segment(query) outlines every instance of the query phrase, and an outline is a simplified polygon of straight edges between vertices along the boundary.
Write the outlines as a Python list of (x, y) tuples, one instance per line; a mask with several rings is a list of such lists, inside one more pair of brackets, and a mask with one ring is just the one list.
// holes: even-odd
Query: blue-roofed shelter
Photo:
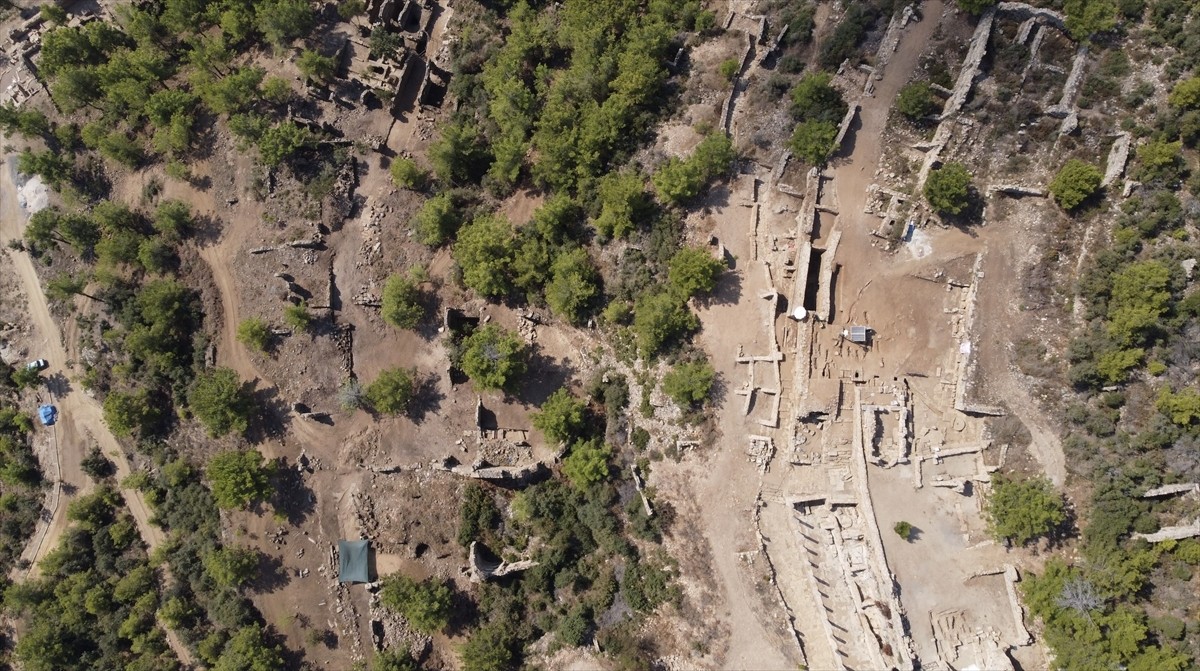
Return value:
[(38, 413), (41, 423), (45, 426), (51, 426), (56, 422), (57, 412), (55, 406), (48, 404), (39, 406)]
[(339, 560), (339, 582), (344, 583), (365, 583), (370, 582), (369, 575), (369, 542), (365, 540), (338, 540)]

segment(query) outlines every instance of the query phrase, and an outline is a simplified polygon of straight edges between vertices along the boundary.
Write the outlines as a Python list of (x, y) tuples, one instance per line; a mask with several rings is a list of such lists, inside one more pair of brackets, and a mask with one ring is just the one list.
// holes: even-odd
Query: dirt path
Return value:
[[(61, 481), (82, 489), (88, 485), (80, 465), (89, 446), (85, 436), (96, 442), (104, 453), (114, 461), (119, 480), (132, 471), (125, 453), (103, 422), (100, 404), (78, 387), (68, 383), (63, 385), (57, 400), (62, 431), (58, 445)], [(71, 373), (66, 367), (69, 356), (58, 325), (52, 316), (31, 260), (27, 253), (10, 251), (9, 255), (15, 271), (23, 284), (27, 298), (29, 320), (43, 338), (41, 356), (50, 362), (46, 377)], [(10, 156), (0, 174), (0, 243), (7, 247), (8, 240), (21, 239), (25, 217), (19, 206), (14, 179), (13, 161)], [(122, 490), (142, 536), (152, 551), (165, 539), (163, 531), (150, 523), (151, 514), (140, 493), (135, 490)], [(43, 540), (38, 560), (55, 545), (64, 525), (66, 505), (59, 505), (47, 536)]]
[[(28, 253), (9, 250), (8, 256), (23, 286), (27, 300), (27, 314), (30, 322), (42, 339), (37, 355), (50, 362), (45, 378), (61, 375), (61, 384), (54, 384), (53, 400), (59, 411), (60, 421), (54, 429), (53, 440), (59, 476), (52, 494), (51, 519), (41, 534), (30, 540), (37, 547), (32, 556), (33, 564), (25, 577), (38, 577), (38, 563), (56, 546), (67, 525), (66, 510), (72, 491), (77, 495), (91, 490), (92, 483), (82, 470), (81, 463), (93, 443), (114, 462), (118, 482), (128, 476), (132, 470), (125, 452), (105, 424), (100, 404), (76, 384), (66, 381), (71, 371), (66, 367), (70, 357), (58, 324), (51, 314), (32, 261)], [(14, 159), (8, 155), (0, 169), (0, 244), (8, 250), (8, 242), (22, 237), (26, 215), (20, 206), (17, 194)], [(122, 496), (150, 553), (166, 539), (163, 530), (151, 523), (152, 513), (138, 490), (122, 489)], [(169, 643), (182, 662), (194, 665), (190, 652), (172, 631), (165, 629)]]

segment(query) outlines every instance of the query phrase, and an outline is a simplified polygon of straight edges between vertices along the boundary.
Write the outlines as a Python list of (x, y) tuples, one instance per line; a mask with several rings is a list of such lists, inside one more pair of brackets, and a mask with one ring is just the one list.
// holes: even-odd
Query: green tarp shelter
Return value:
[(369, 546), (367, 540), (339, 540), (338, 544), (339, 556), (339, 582), (344, 583), (369, 583)]

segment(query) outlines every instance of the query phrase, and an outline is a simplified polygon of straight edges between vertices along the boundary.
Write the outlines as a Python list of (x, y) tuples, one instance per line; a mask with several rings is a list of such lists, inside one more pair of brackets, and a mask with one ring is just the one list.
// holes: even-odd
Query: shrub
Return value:
[(505, 621), (490, 621), (475, 631), (459, 651), (465, 671), (511, 671), (516, 660), (515, 649), (518, 643), (510, 625)]
[(708, 397), (715, 378), (715, 372), (707, 361), (680, 364), (663, 377), (663, 391), (679, 405), (685, 408), (702, 404)]
[(971, 174), (961, 163), (948, 163), (930, 172), (924, 187), (924, 194), (927, 200), (936, 211), (951, 215), (959, 215), (969, 207), (970, 199)]
[(393, 415), (397, 415), (406, 411), (415, 394), (414, 370), (400, 368), (395, 368), (382, 371), (378, 377), (365, 389), (365, 399), (376, 412)]
[(633, 328), (636, 334), (638, 346), (643, 356), (652, 357), (665, 347), (699, 327), (699, 320), (690, 312), (682, 299), (669, 291), (643, 295), (636, 303)]
[(192, 411), (206, 428), (211, 437), (220, 437), (232, 432), (242, 433), (248, 428), (250, 418), (254, 410), (254, 401), (243, 388), (242, 382), (234, 370), (227, 368), (219, 368), (203, 373), (197, 377), (188, 395), (188, 402)]
[(222, 509), (243, 509), (258, 501), (266, 500), (271, 493), (270, 478), (273, 470), (270, 465), (264, 464), (262, 454), (256, 450), (249, 449), (220, 452), (211, 458), (206, 469), (206, 474), (211, 486), (214, 499)]
[(821, 166), (825, 164), (836, 150), (834, 143), (839, 129), (833, 122), (816, 120), (809, 120), (798, 123), (789, 142), (789, 147), (795, 156), (809, 166)]
[(573, 324), (578, 324), (583, 321), (594, 301), (600, 293), (600, 276), (587, 250), (581, 246), (557, 255), (550, 269), (551, 277), (545, 288), (545, 300), (553, 312)]
[(487, 297), (496, 297), (508, 293), (512, 288), (510, 273), (514, 252), (514, 236), (511, 224), (500, 215), (486, 215), (478, 217), (460, 230), (453, 251), (454, 258), (462, 268), (464, 285)]
[(518, 378), (526, 372), (526, 346), (519, 336), (494, 324), (489, 324), (477, 330), (464, 340), (461, 368), (475, 383), (481, 389), (499, 390), (511, 388)]
[(392, 179), (396, 185), (406, 189), (417, 190), (424, 189), (428, 179), (427, 173), (418, 166), (414, 160), (404, 157), (398, 157), (392, 161), (389, 169)]
[(740, 63), (735, 59), (728, 59), (721, 62), (718, 68), (718, 71), (722, 78), (731, 83), (737, 75), (740, 69)]
[(993, 492), (986, 502), (986, 514), (992, 531), (999, 539), (1009, 539), (1018, 545), (1023, 545), (1036, 538), (1050, 534), (1067, 519), (1062, 495), (1055, 491), (1049, 480), (1043, 477), (1020, 480), (999, 477), (994, 482)]
[(143, 436), (149, 434), (161, 417), (161, 410), (150, 402), (148, 393), (144, 388), (131, 392), (111, 391), (106, 395), (103, 405), (104, 421), (114, 434), (121, 437), (131, 436), (135, 431)]
[(1138, 166), (1134, 177), (1144, 182), (1161, 182), (1167, 185), (1172, 185), (1178, 182), (1185, 167), (1181, 153), (1182, 145), (1181, 141), (1169, 142), (1155, 140), (1139, 146), (1136, 151)]
[(1073, 210), (1096, 193), (1100, 188), (1103, 176), (1099, 169), (1088, 163), (1075, 159), (1071, 159), (1063, 166), (1049, 185), (1049, 189), (1059, 206), (1068, 211)]
[(290, 304), (285, 307), (284, 312), (284, 322), (294, 330), (303, 332), (309, 330), (314, 320), (312, 313), (308, 309), (307, 303), (303, 298), (299, 304)]
[(896, 106), (899, 112), (913, 121), (921, 120), (937, 111), (937, 99), (928, 82), (912, 82), (901, 89), (897, 97)]
[(909, 522), (901, 521), (896, 523), (893, 529), (896, 534), (906, 541), (911, 541), (911, 538), (913, 530), (913, 526)]
[(443, 630), (449, 622), (452, 604), (452, 592), (447, 584), (430, 579), (421, 581), (416, 581), (401, 574), (394, 574), (383, 579), (380, 591), (380, 602), (387, 608), (402, 615), (409, 623), (412, 628), (422, 633), (434, 633)]
[(297, 66), (301, 73), (310, 79), (325, 82), (333, 78), (336, 68), (336, 64), (334, 58), (322, 55), (314, 50), (304, 50), (297, 59)]
[(457, 206), (453, 197), (449, 192), (443, 192), (426, 201), (414, 220), (413, 226), (417, 239), (424, 244), (431, 246), (438, 246), (449, 240), (458, 230), (462, 223), (462, 214)]
[(223, 587), (238, 589), (248, 583), (257, 575), (260, 558), (260, 554), (257, 550), (249, 548), (233, 548), (219, 547), (208, 552), (203, 558), (205, 573), (217, 584)]
[(996, 4), (998, 0), (956, 0), (959, 7), (970, 14), (977, 15), (981, 14), (988, 9)]
[(703, 248), (687, 247), (678, 251), (668, 264), (668, 276), (671, 286), (685, 296), (689, 297), (699, 294), (709, 294), (715, 287), (719, 277), (726, 267), (724, 263), (714, 257), (710, 251)]
[(581, 441), (572, 446), (568, 454), (563, 461), (563, 471), (574, 486), (584, 488), (607, 480), (609, 476), (609, 459), (611, 455), (611, 448), (598, 438), (588, 441)]
[(416, 327), (425, 316), (425, 309), (420, 303), (420, 293), (415, 281), (407, 276), (397, 274), (389, 277), (383, 291), (381, 313), (385, 322), (397, 328), (412, 329)]
[(346, 380), (338, 389), (336, 395), (339, 406), (345, 410), (353, 410), (362, 407), (364, 400), (364, 390), (361, 384), (356, 380), (351, 378)]
[(1200, 108), (1200, 75), (1181, 81), (1176, 84), (1169, 95), (1168, 101), (1172, 106), (1187, 110)]
[(457, 539), (458, 543), (464, 547), (469, 547), (470, 543), (485, 537), (500, 525), (501, 515), (492, 498), (481, 484), (475, 483), (469, 483), (464, 489), (460, 506)]
[(823, 121), (838, 125), (849, 109), (837, 88), (832, 86), (832, 75), (827, 72), (814, 72), (805, 75), (791, 91), (792, 115), (799, 121)]
[(237, 338), (239, 342), (257, 351), (264, 352), (268, 349), (272, 335), (266, 322), (259, 317), (252, 317), (244, 320), (239, 324), (237, 331)]
[(560, 388), (548, 397), (539, 410), (531, 414), (531, 421), (534, 427), (541, 431), (551, 443), (563, 443), (580, 436), (584, 428), (584, 418), (585, 404), (576, 398), (565, 388)]

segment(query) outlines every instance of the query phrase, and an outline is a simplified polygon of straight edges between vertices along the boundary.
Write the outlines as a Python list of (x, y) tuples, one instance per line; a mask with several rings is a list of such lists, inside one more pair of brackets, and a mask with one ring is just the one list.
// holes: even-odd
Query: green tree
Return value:
[(380, 25), (374, 28), (370, 34), (369, 41), (369, 53), (371, 58), (378, 59), (394, 59), (399, 51), (403, 48), (403, 38), (398, 34), (392, 32), (387, 27)]
[(376, 653), (371, 665), (371, 671), (422, 671), (417, 661), (407, 649), (400, 648), (395, 650), (383, 650)]
[(1147, 337), (1162, 327), (1162, 320), (1169, 310), (1171, 300), (1170, 283), (1170, 268), (1158, 261), (1143, 261), (1130, 264), (1113, 275), (1107, 316), (1108, 322), (1106, 329), (1109, 336), (1125, 347), (1143, 343)]
[(322, 82), (327, 82), (333, 79), (336, 69), (336, 63), (333, 57), (321, 55), (317, 50), (304, 50), (297, 59), (296, 64), (301, 73), (310, 79)]
[(349, 20), (364, 13), (367, 8), (365, 0), (346, 0), (338, 4), (338, 15), (344, 20)]
[(421, 302), (421, 295), (417, 283), (409, 276), (394, 273), (387, 281), (383, 290), (381, 315), (385, 322), (397, 328), (406, 329), (414, 329), (425, 316), (425, 309)]
[(41, 17), (47, 21), (61, 26), (67, 23), (68, 17), (67, 12), (61, 7), (52, 3), (40, 5), (39, 10)]
[(455, 235), (462, 223), (463, 216), (456, 203), (453, 195), (448, 192), (443, 192), (436, 195), (425, 202), (416, 217), (413, 226), (417, 239), (424, 244), (431, 246), (439, 246)]
[(1175, 424), (1182, 426), (1190, 426), (1200, 421), (1200, 395), (1194, 388), (1185, 388), (1176, 393), (1168, 386), (1163, 386), (1156, 401), (1156, 408), (1168, 417)]
[(997, 0), (956, 0), (960, 8), (969, 13), (975, 15), (979, 15), (988, 9), (996, 5)]
[(658, 169), (652, 177), (652, 181), (658, 193), (666, 202), (680, 204), (698, 195), (704, 183), (703, 173), (696, 164), (679, 158), (672, 157)]
[(833, 122), (816, 120), (808, 120), (800, 123), (796, 126), (789, 142), (789, 147), (795, 156), (808, 165), (815, 166), (821, 166), (825, 164), (836, 150), (834, 143), (839, 129)]
[(179, 240), (189, 235), (193, 227), (194, 223), (189, 206), (184, 202), (177, 200), (163, 200), (156, 209), (152, 221), (155, 230), (170, 240)]
[(970, 206), (971, 173), (960, 163), (947, 163), (929, 173), (924, 188), (925, 198), (934, 209), (942, 214), (957, 215), (965, 211)]
[(289, 120), (267, 129), (258, 140), (258, 146), (262, 160), (268, 166), (278, 166), (301, 150), (315, 145), (316, 139), (312, 132), (296, 123)]
[(477, 182), (489, 168), (491, 160), (479, 131), (475, 125), (463, 122), (457, 122), (443, 128), (441, 138), (430, 145), (428, 155), (438, 179), (446, 183), (455, 184), (467, 182)]
[(255, 624), (241, 628), (230, 637), (216, 662), (212, 667), (212, 671), (276, 671), (285, 667), (279, 648), (268, 643), (262, 628)]
[(413, 159), (405, 157), (397, 157), (391, 163), (389, 170), (394, 183), (403, 188), (414, 190), (424, 189), (427, 183), (428, 176), (426, 172), (420, 168)]
[(306, 0), (266, 0), (255, 4), (255, 17), (258, 29), (271, 44), (277, 47), (284, 47), (293, 40), (309, 32), (314, 22), (312, 9)]
[(699, 321), (688, 309), (682, 298), (671, 292), (666, 291), (657, 293), (648, 293), (639, 298), (635, 306), (633, 327), (641, 354), (648, 358), (652, 357), (665, 347), (699, 327)]
[(379, 594), (382, 605), (404, 617), (413, 629), (425, 633), (441, 632), (448, 624), (452, 609), (453, 594), (451, 588), (444, 582), (429, 579), (420, 581), (414, 580), (397, 572), (383, 579)]
[(630, 171), (608, 173), (600, 181), (600, 214), (593, 222), (596, 229), (603, 238), (621, 238), (633, 230), (637, 221), (644, 216), (648, 205), (643, 180), (640, 174)]
[(308, 308), (306, 301), (302, 299), (299, 304), (288, 304), (284, 309), (284, 322), (296, 331), (304, 332), (310, 329), (314, 320), (314, 317)]
[(895, 104), (899, 112), (911, 120), (918, 121), (936, 112), (938, 106), (936, 97), (928, 82), (921, 81), (909, 83), (900, 90)]
[(260, 352), (265, 352), (269, 347), (272, 337), (269, 327), (263, 319), (256, 317), (251, 317), (242, 321), (237, 328), (237, 337), (238, 341), (250, 348)]
[(504, 295), (512, 290), (510, 271), (514, 253), (514, 234), (511, 224), (500, 215), (481, 215), (459, 230), (457, 240), (453, 248), (453, 256), (461, 268), (464, 284), (486, 297), (496, 297)]
[(1134, 176), (1141, 181), (1150, 183), (1155, 182), (1160, 182), (1170, 187), (1178, 183), (1185, 166), (1181, 152), (1182, 148), (1182, 141), (1168, 142), (1160, 140), (1153, 140), (1138, 147), (1136, 151), (1138, 166)]
[(549, 396), (539, 409), (531, 414), (531, 421), (534, 427), (541, 431), (550, 443), (564, 443), (580, 436), (585, 428), (585, 402), (576, 399), (566, 387), (557, 390)]
[(257, 502), (267, 499), (271, 493), (270, 480), (273, 470), (270, 465), (264, 463), (262, 454), (255, 449), (223, 451), (213, 456), (208, 462), (206, 473), (215, 500), (221, 508), (233, 510), (244, 509)]
[(1013, 479), (998, 476), (993, 482), (993, 490), (986, 503), (986, 515), (992, 532), (1000, 539), (1009, 539), (1017, 545), (1023, 545), (1036, 538), (1049, 534), (1066, 521), (1066, 513), (1062, 495), (1057, 492), (1047, 478)]
[(36, 387), (42, 383), (41, 372), (35, 368), (31, 368), (24, 366), (18, 366), (13, 369), (9, 377), (13, 385), (19, 390)]
[(526, 371), (526, 346), (519, 336), (494, 324), (488, 324), (477, 330), (465, 339), (463, 343), (461, 366), (463, 372), (471, 378), (479, 388), (493, 390), (510, 389)]
[(149, 434), (161, 418), (161, 411), (157, 404), (152, 403), (147, 390), (139, 389), (131, 392), (112, 390), (105, 397), (103, 404), (103, 412), (105, 423), (114, 434), (120, 437), (129, 437), (136, 432), (141, 435)]
[(684, 247), (673, 256), (668, 265), (668, 278), (672, 287), (687, 297), (709, 293), (715, 288), (719, 277), (726, 267), (723, 262), (715, 258), (709, 250), (696, 247)]
[(1190, 78), (1179, 81), (1173, 88), (1169, 95), (1168, 100), (1172, 106), (1187, 110), (1200, 108), (1200, 74)]
[(1089, 163), (1076, 159), (1071, 159), (1063, 166), (1049, 185), (1049, 189), (1059, 206), (1068, 211), (1073, 210), (1096, 193), (1100, 188), (1103, 176), (1099, 169)]
[(911, 542), (912, 538), (912, 533), (914, 528), (911, 523), (905, 521), (901, 521), (896, 523), (893, 529), (895, 533), (905, 541)]
[(511, 626), (505, 621), (498, 620), (489, 622), (476, 630), (461, 648), (460, 653), (465, 671), (512, 671), (516, 660), (515, 649), (518, 643)]
[(367, 402), (375, 411), (386, 414), (395, 415), (404, 413), (413, 399), (415, 392), (415, 376), (413, 370), (401, 368), (393, 368), (382, 371), (376, 379), (365, 388), (364, 396)]
[(262, 96), (268, 101), (281, 105), (290, 101), (294, 93), (291, 85), (288, 80), (277, 76), (266, 77), (261, 86)]
[(227, 368), (218, 368), (201, 373), (196, 379), (188, 395), (188, 402), (192, 411), (206, 428), (210, 436), (219, 437), (233, 432), (242, 433), (248, 428), (250, 419), (255, 409), (253, 399), (243, 387), (243, 383), (234, 370)]
[(706, 361), (684, 363), (676, 366), (663, 377), (663, 391), (679, 405), (684, 408), (692, 407), (702, 404), (708, 397), (715, 379), (715, 372), (710, 364)]
[(206, 574), (219, 586), (237, 589), (247, 584), (257, 575), (261, 554), (258, 550), (250, 548), (218, 547), (207, 552), (203, 557), (203, 565)]
[(581, 441), (574, 444), (563, 461), (563, 471), (574, 486), (584, 488), (607, 480), (609, 476), (609, 460), (612, 454), (611, 448), (600, 439), (596, 438), (589, 441)]
[(600, 275), (587, 250), (581, 247), (576, 247), (557, 256), (550, 268), (551, 276), (545, 288), (545, 295), (547, 303), (553, 312), (574, 324), (582, 322), (592, 304), (600, 293)]
[(718, 71), (722, 78), (727, 82), (732, 82), (737, 75), (740, 69), (740, 62), (736, 59), (726, 59), (719, 64)]
[(1116, 27), (1118, 16), (1118, 6), (1111, 0), (1065, 0), (1063, 4), (1063, 10), (1066, 15), (1066, 26), (1069, 33), (1074, 39), (1082, 41), (1097, 33), (1110, 31)]
[(812, 72), (804, 76), (791, 91), (792, 107), (792, 114), (799, 121), (828, 122), (836, 127), (848, 111), (848, 106), (843, 99), (841, 94), (832, 84), (832, 75), (827, 72)]

